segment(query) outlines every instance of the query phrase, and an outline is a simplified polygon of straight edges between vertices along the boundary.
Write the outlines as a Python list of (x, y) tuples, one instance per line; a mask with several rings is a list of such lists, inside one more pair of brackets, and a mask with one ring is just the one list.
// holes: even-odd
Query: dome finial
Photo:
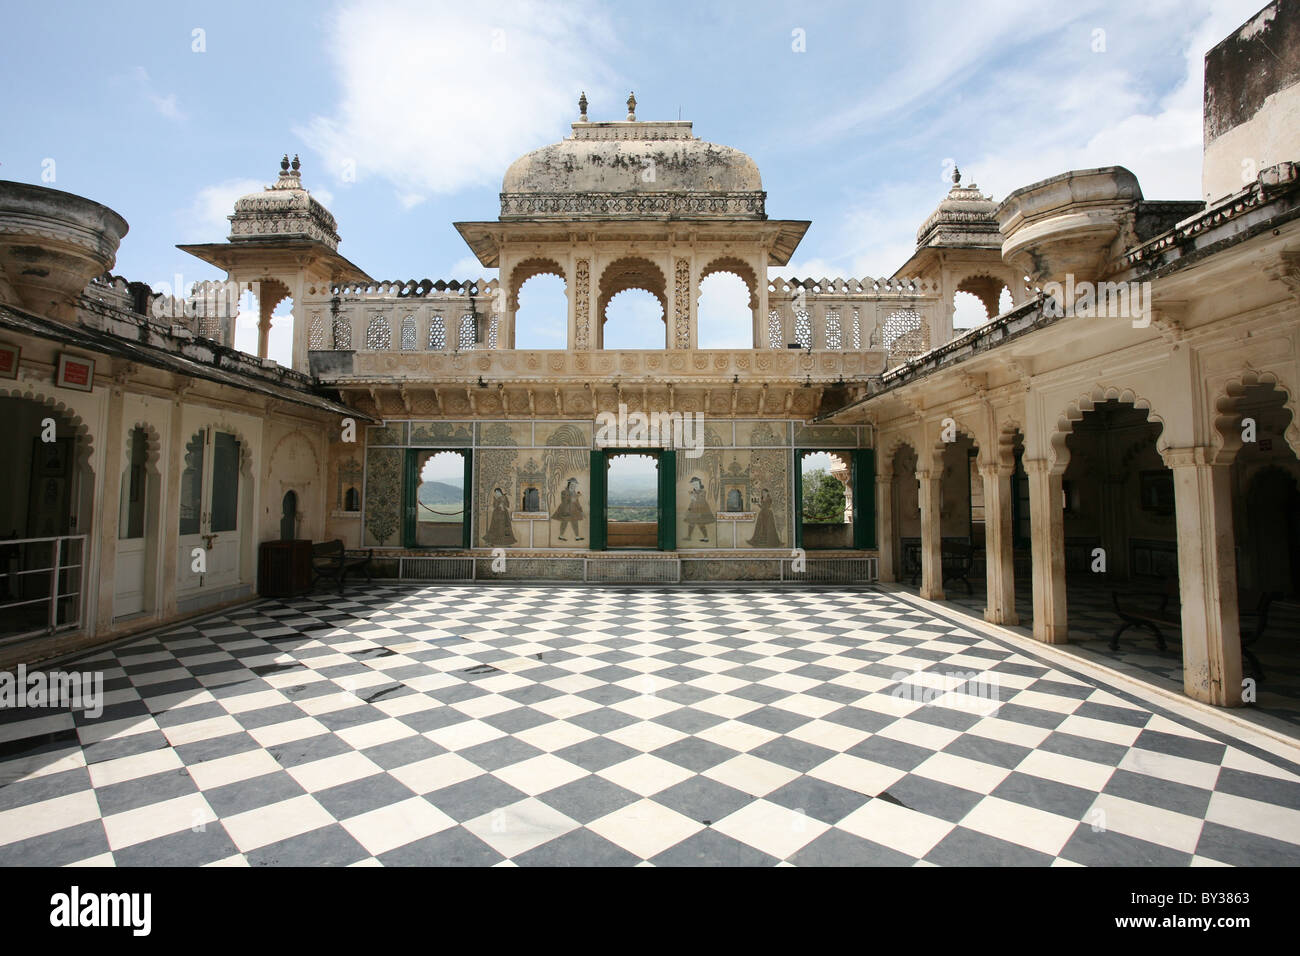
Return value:
[(588, 117), (587, 113), (588, 107), (588, 101), (585, 94), (585, 90), (581, 94), (578, 102), (580, 113), (579, 122), (588, 122)]
[(287, 172), (290, 164), (287, 152), (283, 157), (280, 166), (282, 174), (283, 173)]
[(952, 180), (955, 187), (960, 185), (961, 174), (959, 169), (955, 164), (952, 175)]
[(300, 169), (300, 162), (298, 154), (295, 154), (291, 163), (291, 167), (294, 172), (298, 172)]
[(627, 122), (635, 122), (636, 118), (635, 114), (636, 102), (634, 91), (629, 96), (627, 102), (628, 113), (627, 118)]

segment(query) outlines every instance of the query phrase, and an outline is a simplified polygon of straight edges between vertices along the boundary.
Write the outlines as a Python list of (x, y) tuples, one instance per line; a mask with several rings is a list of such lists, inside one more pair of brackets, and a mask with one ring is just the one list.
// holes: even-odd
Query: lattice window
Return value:
[(856, 308), (852, 310), (852, 346), (854, 350), (861, 350), (861, 333), (860, 310)]
[(221, 323), (218, 317), (205, 314), (200, 314), (198, 320), (197, 335), (204, 338), (214, 341), (220, 341)]
[(488, 349), (497, 349), (498, 343), (499, 313), (493, 313), (491, 316), (488, 333)]
[(335, 317), (333, 324), (334, 349), (339, 350), (350, 350), (352, 347), (352, 332), (350, 322), (345, 318), (340, 315)]
[(323, 315), (319, 312), (313, 312), (309, 323), (308, 344), (309, 350), (323, 350), (327, 349), (326, 336), (326, 325)]
[(371, 320), (367, 329), (366, 338), (366, 349), (371, 350), (387, 350), (392, 348), (392, 326), (388, 319), (380, 315), (375, 315)]
[(802, 348), (810, 349), (812, 344), (812, 332), (809, 311), (800, 309), (795, 312), (795, 339)]
[(768, 328), (769, 348), (776, 349), (784, 348), (783, 337), (783, 332), (780, 314), (777, 310), (772, 310), (769, 314)]
[(439, 313), (431, 315), (428, 337), (428, 349), (441, 351), (446, 349), (446, 333), (443, 316)]
[(911, 310), (902, 310), (892, 313), (887, 319), (883, 328), (883, 344), (888, 351), (891, 365), (910, 359), (929, 350), (929, 330), (918, 312)]
[(476, 335), (475, 318), (473, 313), (465, 313), (461, 318), (459, 327), (458, 348), (463, 349), (472, 349), (476, 342)]
[(826, 331), (826, 344), (828, 349), (839, 350), (843, 348), (842, 324), (839, 310), (827, 310), (825, 317)]
[(413, 350), (417, 348), (417, 339), (416, 320), (414, 314), (409, 314), (403, 318), (401, 329), (401, 343), (400, 348), (403, 350)]

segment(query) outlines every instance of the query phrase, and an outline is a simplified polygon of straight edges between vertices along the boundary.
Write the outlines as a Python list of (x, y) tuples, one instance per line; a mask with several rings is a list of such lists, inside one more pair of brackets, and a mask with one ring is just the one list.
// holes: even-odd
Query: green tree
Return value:
[(840, 481), (821, 468), (806, 473), (803, 477), (803, 519), (809, 522), (842, 523), (846, 504), (844, 486)]

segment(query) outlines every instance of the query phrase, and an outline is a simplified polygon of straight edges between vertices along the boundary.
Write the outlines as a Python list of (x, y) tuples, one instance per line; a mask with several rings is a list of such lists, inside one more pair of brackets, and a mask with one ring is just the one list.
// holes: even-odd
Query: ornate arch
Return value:
[(8, 397), (26, 400), (49, 408), (65, 420), (73, 430), (76, 439), (75, 446), (77, 450), (77, 465), (86, 467), (93, 474), (90, 462), (93, 452), (93, 436), (88, 426), (73, 408), (35, 388), (29, 383), (6, 387), (0, 385), (0, 397)]
[(524, 284), (538, 275), (553, 275), (565, 282), (566, 298), (568, 293), (568, 277), (563, 267), (554, 259), (547, 257), (530, 257), (519, 262), (512, 270), (510, 275), (507, 308), (515, 312), (519, 307), (519, 293)]
[(996, 434), (996, 439), (988, 450), (991, 456), (991, 460), (999, 466), (1014, 466), (1017, 434), (1023, 447), (1025, 433), (1022, 423), (1012, 417), (1002, 421), (998, 426)]
[(1095, 409), (1096, 405), (1109, 401), (1116, 401), (1147, 412), (1147, 421), (1160, 426), (1160, 431), (1156, 439), (1156, 449), (1163, 456), (1168, 447), (1167, 431), (1163, 418), (1152, 411), (1151, 403), (1131, 388), (1099, 384), (1067, 405), (1057, 420), (1056, 425), (1049, 437), (1049, 444), (1052, 451), (1051, 468), (1054, 473), (1063, 473), (1070, 460), (1071, 454), (1065, 439), (1073, 432), (1074, 424), (1082, 419), (1084, 414)]
[(955, 294), (963, 292), (974, 295), (984, 306), (989, 320), (998, 314), (998, 304), (1003, 287), (1011, 290), (1005, 278), (991, 274), (987, 271), (977, 270), (964, 274), (955, 286)]
[(712, 260), (701, 270), (697, 284), (697, 303), (704, 280), (714, 274), (723, 273), (734, 275), (746, 284), (749, 294), (748, 306), (751, 311), (757, 308), (759, 284), (756, 274), (751, 266), (743, 260), (734, 256), (722, 256)]
[(878, 473), (881, 469), (887, 468), (892, 471), (896, 455), (901, 448), (906, 447), (915, 455), (918, 444), (912, 435), (905, 431), (893, 433), (881, 448), (882, 453), (877, 460)]
[(597, 322), (602, 331), (606, 320), (606, 310), (613, 297), (622, 292), (632, 289), (640, 289), (654, 295), (662, 307), (665, 324), (669, 319), (669, 304), (667, 298), (667, 280), (660, 266), (648, 259), (640, 256), (624, 256), (604, 266), (598, 283)]
[(1284, 439), (1298, 459), (1300, 459), (1300, 413), (1295, 400), (1295, 389), (1288, 388), (1276, 373), (1247, 368), (1228, 380), (1215, 398), (1211, 412), (1213, 425), (1210, 436), (1214, 463), (1219, 464), (1232, 464), (1242, 447), (1240, 428), (1240, 407), (1248, 389), (1261, 385), (1270, 387), (1284, 398), (1280, 406), (1290, 411), (1291, 420), (1284, 433)]
[(161, 458), (161, 437), (154, 425), (144, 419), (140, 419), (135, 421), (128, 427), (124, 436), (124, 460), (129, 462), (131, 437), (137, 428), (142, 430), (146, 437), (146, 452), (145, 467), (157, 474), (161, 474), (160, 462)]
[(292, 438), (300, 438), (312, 457), (312, 473), (317, 474), (321, 473), (320, 461), (315, 448), (304, 432), (298, 427), (287, 432), (277, 441), (270, 454), (266, 458), (268, 468), (273, 470), (276, 455), (285, 444)]

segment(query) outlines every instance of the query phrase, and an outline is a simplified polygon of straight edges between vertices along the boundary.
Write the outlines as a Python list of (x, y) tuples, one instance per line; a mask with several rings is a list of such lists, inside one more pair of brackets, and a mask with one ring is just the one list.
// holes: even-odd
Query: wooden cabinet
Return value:
[(310, 592), (312, 580), (312, 542), (308, 540), (279, 540), (263, 542), (259, 548), (258, 581), (258, 594), (264, 597), (286, 597), (302, 595)]

